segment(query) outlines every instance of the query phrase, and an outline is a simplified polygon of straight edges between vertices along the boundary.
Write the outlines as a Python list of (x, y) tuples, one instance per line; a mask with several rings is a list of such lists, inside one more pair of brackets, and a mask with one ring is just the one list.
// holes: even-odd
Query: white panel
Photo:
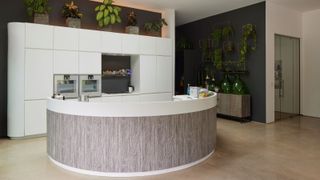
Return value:
[(75, 28), (58, 27), (54, 27), (54, 49), (63, 50), (78, 50), (79, 46), (79, 30)]
[(156, 56), (140, 56), (140, 93), (145, 93), (156, 92)]
[(52, 49), (53, 47), (53, 28), (52, 26), (36, 24), (31, 24), (27, 23), (26, 26), (26, 47), (31, 48), (48, 49)]
[(172, 46), (173, 41), (171, 39), (165, 38), (156, 38), (156, 54), (159, 55), (172, 56), (172, 48), (173, 44)]
[(113, 97), (101, 97), (101, 102), (122, 102), (122, 96), (115, 96)]
[(81, 51), (85, 51), (100, 52), (101, 48), (101, 34), (98, 32), (100, 31), (86, 30), (81, 29), (80, 31), (79, 29), (79, 50)]
[(79, 73), (78, 66), (79, 68), (78, 59), (78, 52), (72, 51), (63, 51), (58, 50), (54, 51), (54, 59), (53, 64), (54, 70), (53, 68), (54, 74), (77, 74)]
[(8, 77), (7, 81), (8, 85), (8, 93), (7, 114), (8, 134), (7, 132), (8, 137), (13, 137), (11, 138), (20, 137), (24, 137), (24, 90), (25, 92), (24, 81), (25, 61), (24, 57), (25, 51), (24, 47), (25, 45), (25, 24), (21, 23), (9, 23), (8, 26)]
[(139, 39), (139, 44), (140, 54), (148, 55), (152, 55), (156, 54), (156, 38), (147, 36), (140, 36)]
[(118, 54), (122, 53), (122, 35), (118, 33), (105, 32), (101, 32), (101, 37), (102, 41), (101, 52), (106, 53), (114, 53)]
[(46, 101), (48, 100), (36, 100), (34, 101), (25, 101), (25, 134), (26, 136), (30, 135), (45, 134), (46, 132)]
[(83, 52), (79, 52), (79, 73), (82, 74), (101, 74), (101, 64), (102, 62), (101, 57), (101, 53), (95, 53)]
[(173, 72), (172, 74), (173, 68), (172, 63), (172, 59), (171, 57), (159, 56), (157, 58), (157, 65), (156, 86), (157, 92), (172, 92), (173, 76)]
[(123, 96), (122, 101), (125, 102), (138, 102), (140, 99), (138, 95), (130, 95), (128, 96)]
[(53, 61), (52, 63), (53, 52), (48, 50), (47, 50), (26, 49), (25, 70), (25, 99), (27, 100), (38, 99), (45, 99), (50, 96), (52, 95), (53, 89)]
[(139, 54), (139, 37), (140, 36), (136, 35), (123, 34), (122, 37), (122, 53), (125, 54)]
[(159, 94), (151, 94), (139, 95), (140, 98), (139, 98), (141, 102), (156, 101), (172, 101), (172, 97), (173, 97), (171, 93), (161, 93)]

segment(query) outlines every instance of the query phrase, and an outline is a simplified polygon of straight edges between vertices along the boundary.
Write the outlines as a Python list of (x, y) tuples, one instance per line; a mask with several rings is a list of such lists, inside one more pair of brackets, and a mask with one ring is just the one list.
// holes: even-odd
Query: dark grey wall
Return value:
[[(255, 24), (257, 27), (257, 50), (251, 54), (248, 60), (248, 66), (249, 74), (241, 78), (247, 83), (249, 89), (252, 96), (252, 120), (260, 122), (266, 122), (265, 101), (266, 103), (265, 76), (265, 54), (266, 56), (265, 47), (265, 2), (253, 5), (221, 14), (213, 16), (193, 22), (180, 26), (176, 28), (176, 36), (178, 40), (182, 35), (194, 44), (195, 49), (199, 49), (198, 45), (200, 39), (207, 39), (212, 30), (215, 25), (219, 25), (230, 24), (234, 27), (235, 31), (235, 42), (239, 42), (240, 37), (241, 33), (241, 29), (242, 25), (249, 23)], [(198, 57), (196, 61), (200, 61), (202, 57)]]
[[(22, 0), (4, 0), (6, 1), (1, 1), (0, 5), (0, 76), (2, 80), (0, 87), (0, 137), (7, 136), (7, 22), (25, 22), (31, 19), (27, 17), (25, 7)], [(94, 8), (98, 3), (87, 0), (74, 0), (79, 6), (81, 11), (85, 14), (82, 20), (82, 27), (89, 29), (97, 29), (95, 18)], [(50, 24), (55, 25), (64, 25), (65, 19), (61, 15), (61, 9), (65, 2), (69, 2), (72, 0), (50, 0), (49, 3), (52, 8), (50, 16)], [(138, 20), (138, 24), (140, 27), (142, 29), (144, 23), (150, 21), (156, 20), (161, 18), (161, 14), (139, 10), (135, 10)], [(128, 8), (123, 8), (122, 17), (123, 23), (114, 26), (111, 30), (118, 32), (123, 32), (126, 25), (126, 19), (127, 13), (132, 9)]]

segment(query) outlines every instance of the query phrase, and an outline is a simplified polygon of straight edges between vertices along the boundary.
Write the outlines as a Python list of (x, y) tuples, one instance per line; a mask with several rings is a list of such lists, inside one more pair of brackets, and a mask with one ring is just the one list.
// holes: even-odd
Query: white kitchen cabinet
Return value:
[(27, 23), (26, 26), (26, 47), (29, 48), (48, 49), (52, 49), (53, 47), (53, 28), (52, 26), (36, 24)]
[(149, 93), (156, 92), (156, 77), (157, 61), (156, 56), (140, 56), (140, 93)]
[(79, 29), (79, 51), (85, 51), (96, 52), (100, 52), (101, 48), (101, 33), (100, 35), (99, 31), (89, 30), (85, 30), (81, 29), (80, 31)]
[(46, 132), (46, 100), (34, 100), (30, 101), (25, 101), (25, 134), (26, 136), (33, 135), (45, 134)]
[(171, 39), (167, 38), (156, 38), (156, 54), (159, 55), (168, 56), (172, 56), (172, 51), (173, 45), (172, 47), (173, 41)]
[(38, 99), (45, 99), (50, 96), (52, 95), (53, 89), (53, 54), (52, 50), (29, 49), (26, 49), (25, 66), (25, 99), (27, 100)]
[(54, 51), (53, 60), (53, 70), (54, 74), (77, 74), (79, 73), (78, 66), (79, 68), (79, 63), (78, 57), (79, 59), (78, 51), (66, 51), (56, 50)]
[(147, 36), (140, 36), (139, 39), (139, 53), (141, 54), (148, 55), (152, 55), (156, 54), (156, 38)]
[(54, 27), (54, 49), (59, 50), (73, 50), (75, 51), (79, 49), (79, 30), (75, 28), (58, 27)]
[(101, 74), (101, 64), (102, 62), (101, 57), (101, 53), (83, 52), (79, 52), (79, 74)]
[(101, 32), (101, 38), (102, 42), (101, 51), (103, 53), (113, 53), (118, 54), (122, 53), (122, 35), (118, 33), (105, 32)]
[(157, 62), (156, 79), (157, 79), (156, 88), (158, 92), (172, 92), (173, 90), (172, 85), (173, 87), (173, 64), (172, 59), (171, 57), (163, 56), (157, 56)]
[(125, 54), (129, 54), (134, 55), (139, 54), (139, 36), (137, 35), (123, 34), (122, 37), (122, 53)]

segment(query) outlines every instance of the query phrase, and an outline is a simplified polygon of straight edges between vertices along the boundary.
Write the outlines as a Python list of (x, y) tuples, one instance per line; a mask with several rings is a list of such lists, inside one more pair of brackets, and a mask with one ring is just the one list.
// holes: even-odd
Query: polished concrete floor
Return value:
[[(175, 179), (184, 180), (192, 179), (199, 180), (212, 180), (216, 179), (239, 180), (275, 180), (298, 179), (296, 180), (320, 179), (320, 119), (304, 117), (298, 117), (290, 119), (282, 120), (275, 123), (266, 125), (252, 122), (244, 124), (226, 120), (218, 120), (218, 141), (216, 153), (206, 161), (198, 165), (182, 171), (156, 176), (128, 178), (134, 180), (158, 180), (162, 179), (175, 180)], [(66, 171), (56, 166), (49, 161), (46, 155), (46, 138), (37, 138), (25, 140), (0, 140), (0, 180), (41, 180), (50, 179), (54, 180), (95, 179), (120, 179), (118, 178), (110, 178), (86, 176)]]

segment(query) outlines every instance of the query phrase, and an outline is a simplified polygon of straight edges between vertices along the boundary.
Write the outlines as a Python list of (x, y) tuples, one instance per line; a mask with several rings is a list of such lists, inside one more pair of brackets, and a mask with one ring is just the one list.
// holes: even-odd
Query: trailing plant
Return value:
[(96, 13), (97, 11), (96, 18), (96, 19), (100, 28), (107, 27), (108, 25), (112, 25), (117, 23), (121, 23), (122, 21), (120, 16), (121, 10), (121, 8), (113, 5), (113, 0), (103, 0), (103, 2), (95, 8)]
[(34, 16), (34, 14), (48, 14), (51, 9), (48, 5), (48, 0), (24, 0), (24, 2), (27, 8), (27, 14), (30, 16)]
[(219, 47), (221, 43), (222, 37), (222, 29), (218, 28), (214, 30), (211, 34), (213, 42), (213, 46), (215, 47)]
[(224, 52), (228, 55), (229, 55), (233, 52), (234, 48), (234, 44), (232, 40), (231, 40), (234, 34), (234, 32), (232, 26), (228, 25), (230, 26), (227, 26), (223, 27), (222, 31), (223, 47)]
[(132, 12), (128, 13), (128, 18), (127, 16), (128, 19), (127, 26), (137, 26), (137, 17), (134, 11), (130, 11)]
[(79, 12), (79, 9), (77, 5), (72, 1), (69, 3), (65, 3), (65, 5), (63, 7), (62, 11), (63, 17), (68, 18), (74, 18), (81, 19), (83, 15), (83, 14)]
[(256, 33), (256, 26), (252, 24), (247, 24), (242, 26), (242, 35), (240, 41), (240, 49), (239, 62), (240, 64), (244, 64), (249, 53), (256, 50), (256, 44), (257, 40)]
[(161, 19), (156, 21), (150, 22), (148, 22), (144, 24), (144, 28), (146, 32), (160, 32), (163, 26), (167, 26), (168, 25), (166, 21), (164, 20), (166, 19)]
[(222, 49), (218, 48), (219, 49), (215, 49), (214, 52), (214, 64), (217, 70), (221, 70), (222, 68)]
[(229, 26), (224, 26), (222, 30), (222, 38), (225, 40), (229, 40), (233, 37), (234, 33), (234, 31), (232, 27), (233, 26), (227, 25)]

